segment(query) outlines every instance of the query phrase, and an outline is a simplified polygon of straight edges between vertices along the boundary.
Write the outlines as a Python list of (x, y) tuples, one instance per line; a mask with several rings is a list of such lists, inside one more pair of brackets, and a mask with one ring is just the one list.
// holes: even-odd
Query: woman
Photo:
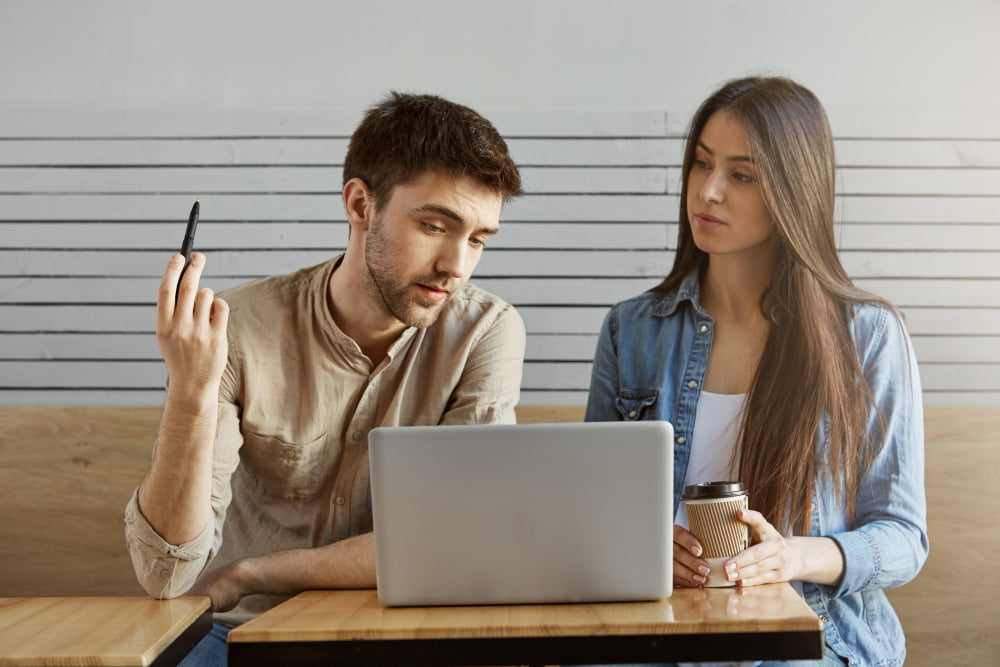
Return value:
[[(663, 419), (675, 425), (675, 507), (685, 484), (735, 478), (749, 487), (751, 510), (739, 515), (750, 529), (751, 546), (724, 564), (728, 580), (743, 586), (790, 580), (825, 624), (825, 661), (831, 664), (902, 665), (905, 654), (903, 631), (882, 589), (903, 585), (917, 574), (928, 551), (923, 482), (923, 424), (919, 376), (908, 336), (897, 312), (888, 302), (855, 288), (838, 259), (833, 230), (835, 166), (830, 128), (821, 104), (810, 91), (784, 78), (746, 78), (727, 83), (701, 105), (692, 122), (684, 155), (678, 246), (671, 274), (655, 289), (614, 306), (604, 322), (595, 358), (587, 412), (588, 421)], [(698, 541), (684, 528), (682, 511), (674, 528), (674, 583), (679, 586), (701, 586), (709, 571)]]

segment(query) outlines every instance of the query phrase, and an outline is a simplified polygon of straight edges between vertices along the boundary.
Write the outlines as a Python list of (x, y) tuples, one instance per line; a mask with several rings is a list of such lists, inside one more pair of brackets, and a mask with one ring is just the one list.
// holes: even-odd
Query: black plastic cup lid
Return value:
[(695, 484), (686, 486), (681, 499), (688, 500), (707, 499), (718, 498), (735, 497), (746, 495), (747, 491), (742, 483), (737, 481), (716, 481)]

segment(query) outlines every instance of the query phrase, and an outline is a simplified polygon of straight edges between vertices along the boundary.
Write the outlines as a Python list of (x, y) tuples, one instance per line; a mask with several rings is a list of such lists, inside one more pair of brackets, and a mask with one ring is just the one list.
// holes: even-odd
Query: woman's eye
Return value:
[(743, 183), (751, 183), (755, 182), (753, 176), (740, 172), (734, 172), (733, 176), (736, 181)]
[(698, 169), (706, 170), (709, 168), (708, 163), (704, 160), (695, 159), (693, 162), (693, 166)]

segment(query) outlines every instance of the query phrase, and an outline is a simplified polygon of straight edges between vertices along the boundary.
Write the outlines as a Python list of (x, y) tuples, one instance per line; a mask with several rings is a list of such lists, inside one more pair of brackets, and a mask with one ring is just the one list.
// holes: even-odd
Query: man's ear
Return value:
[(352, 231), (367, 232), (375, 214), (374, 198), (367, 184), (359, 178), (351, 178), (344, 186), (342, 194), (346, 214)]

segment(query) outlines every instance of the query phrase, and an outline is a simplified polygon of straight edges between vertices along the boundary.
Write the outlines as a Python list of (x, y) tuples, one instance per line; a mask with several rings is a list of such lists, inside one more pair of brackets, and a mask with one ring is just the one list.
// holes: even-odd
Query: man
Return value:
[(467, 283), (489, 238), (497, 233), (502, 202), (521, 193), (520, 177), (501, 136), (489, 122), (470, 109), (437, 97), (394, 94), (368, 112), (352, 137), (344, 168), (343, 200), (351, 230), (345, 255), (293, 274), (251, 282), (231, 290), (223, 301), (198, 284), (207, 259), (196, 252), (174, 298), (184, 258), (172, 256), (159, 287), (156, 335), (170, 378), (151, 468), (126, 507), (126, 538), (138, 579), (152, 596), (164, 598), (189, 593), (210, 595), (216, 613), (215, 638), (301, 589), (375, 587), (367, 445), (368, 432), (375, 426), (514, 422), (525, 342), (524, 324), (512, 306)]

